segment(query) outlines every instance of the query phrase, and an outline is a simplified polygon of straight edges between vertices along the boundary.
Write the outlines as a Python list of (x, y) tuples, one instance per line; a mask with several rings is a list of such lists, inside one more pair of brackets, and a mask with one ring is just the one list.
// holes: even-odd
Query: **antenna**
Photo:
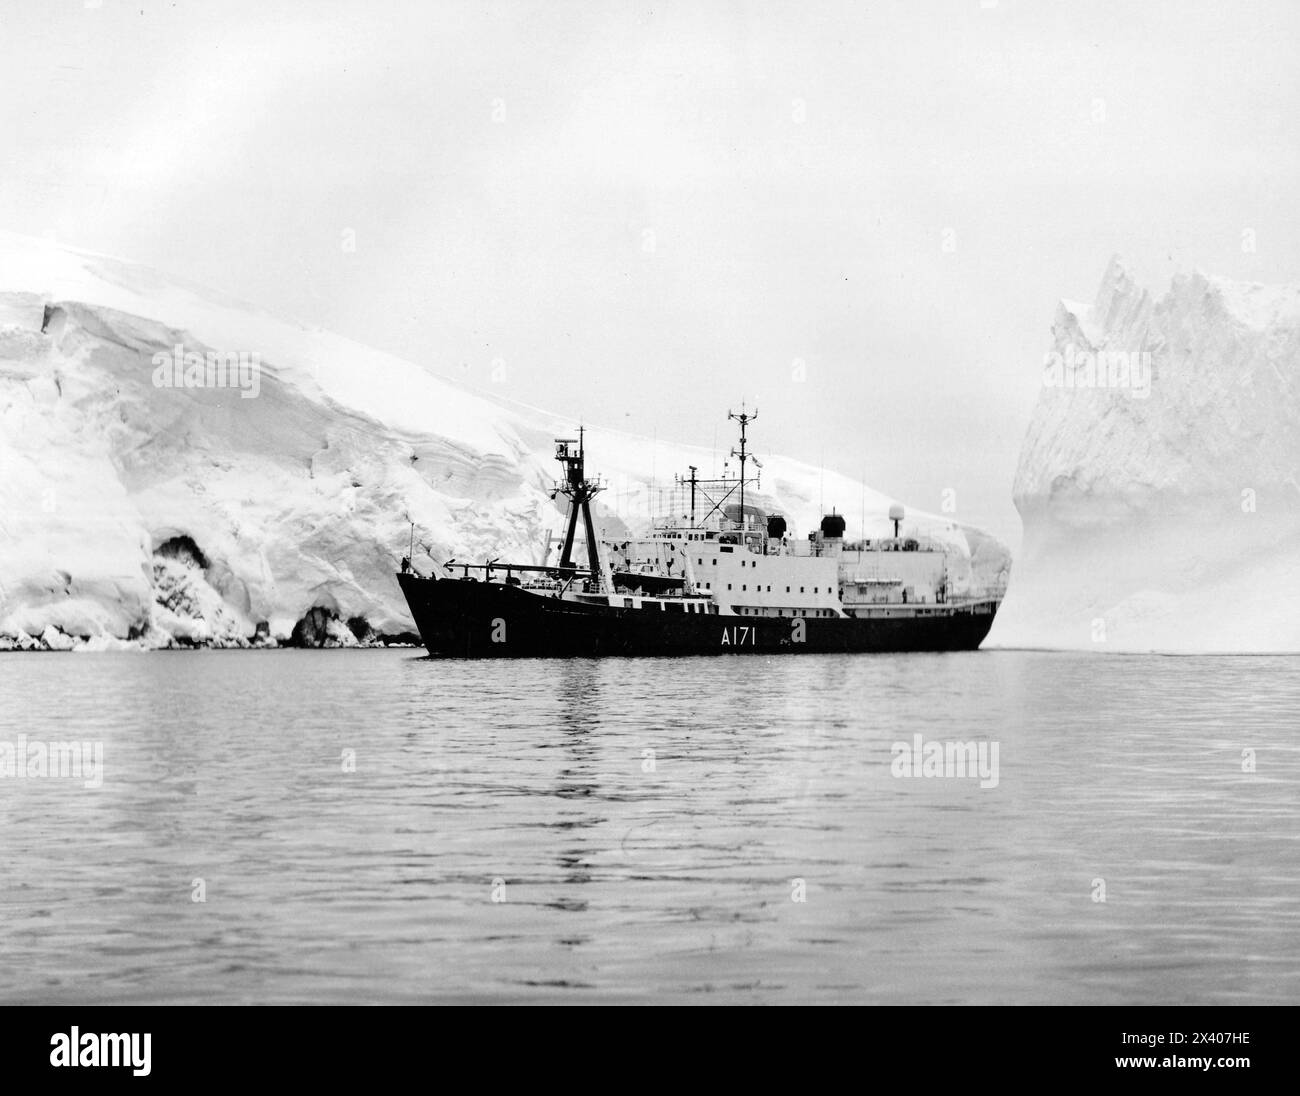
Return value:
[(749, 423), (756, 420), (758, 413), (757, 407), (753, 413), (745, 412), (745, 406), (742, 400), (742, 412), (737, 414), (729, 410), (728, 415), (729, 420), (737, 420), (740, 425), (740, 448), (738, 452), (733, 448), (731, 452), (733, 456), (738, 456), (741, 464), (740, 475), (740, 494), (739, 509), (742, 539), (743, 544), (746, 522), (744, 504), (745, 464), (748, 458), (746, 429)]
[(866, 537), (865, 512), (865, 505), (866, 483), (867, 470), (864, 467), (860, 483), (861, 487), (861, 529), (860, 538), (865, 541)]
[(647, 518), (650, 520), (653, 532), (655, 497), (657, 474), (657, 424), (652, 430), (652, 449), (650, 489), (647, 494)]

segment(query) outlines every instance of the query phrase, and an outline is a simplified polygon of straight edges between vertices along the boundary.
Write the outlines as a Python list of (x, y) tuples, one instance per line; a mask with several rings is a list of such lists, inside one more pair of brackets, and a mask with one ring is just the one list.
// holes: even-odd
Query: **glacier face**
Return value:
[(1140, 287), (1118, 259), (1113, 259), (1091, 307), (1062, 301), (1053, 324), (1053, 345), (1043, 364), (1043, 384), (1019, 460), (1013, 494), (1025, 529), (1013, 579), (989, 645), (1183, 652), (1300, 651), (1300, 287), (1244, 284), (1199, 274), (1178, 277), (1158, 301)]
[[(347, 643), (346, 621), (388, 636), (413, 628), (393, 573), (416, 523), (416, 564), (426, 570), (447, 557), (537, 559), (548, 531), (560, 531), (563, 515), (549, 495), (556, 472), (552, 439), (573, 434), (573, 421), (468, 388), (427, 369), (326, 332), (296, 324), (133, 264), (0, 232), (0, 646), (90, 647), (246, 644), (253, 638), (287, 640), (306, 623)], [(589, 468), (611, 483), (594, 508), (596, 521), (611, 537), (646, 528), (654, 492), (649, 469), (710, 468), (711, 452), (589, 427)], [(819, 497), (854, 512), (865, 498), (867, 535), (885, 535), (890, 498), (847, 478), (778, 456), (764, 456), (763, 489), (754, 500), (785, 513), (798, 531), (816, 527)], [(910, 510), (906, 527), (946, 543), (957, 589), (1005, 580), (1010, 558), (996, 538), (938, 516)], [(214, 354), (223, 371), (192, 370)]]

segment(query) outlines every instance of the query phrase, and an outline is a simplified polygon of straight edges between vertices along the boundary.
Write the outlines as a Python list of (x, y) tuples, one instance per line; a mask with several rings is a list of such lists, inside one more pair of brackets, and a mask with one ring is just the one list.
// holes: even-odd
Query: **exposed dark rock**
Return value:
[(338, 617), (332, 610), (321, 607), (313, 607), (295, 624), (288, 645), (297, 647), (318, 648), (325, 647), (329, 641), (328, 625)]
[(192, 562), (200, 568), (206, 570), (209, 565), (207, 558), (195, 542), (190, 536), (183, 534), (171, 538), (159, 545), (155, 551), (155, 555)]
[(404, 646), (421, 647), (423, 643), (418, 633), (412, 632), (393, 633), (381, 635), (380, 640), (384, 646)]

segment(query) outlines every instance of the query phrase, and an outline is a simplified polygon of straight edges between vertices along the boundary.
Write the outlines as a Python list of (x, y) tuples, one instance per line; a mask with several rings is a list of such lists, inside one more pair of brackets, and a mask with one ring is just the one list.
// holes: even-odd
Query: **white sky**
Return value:
[[(1091, 300), (1110, 255), (1117, 251), (1160, 293), (1174, 272), (1196, 269), (1260, 282), (1299, 280), (1300, 3), (1149, 2), (665, 3), (166, 2), (0, 0), (0, 225), (154, 265), (541, 406), (650, 435), (728, 447), (727, 409), (745, 399), (761, 408), (754, 443), (855, 475), (924, 509), (939, 510), (945, 488), (956, 490), (957, 517), (1019, 540), (1010, 487), (1058, 297)], [(1254, 230), (1257, 251), (1242, 252), (1243, 230)]]

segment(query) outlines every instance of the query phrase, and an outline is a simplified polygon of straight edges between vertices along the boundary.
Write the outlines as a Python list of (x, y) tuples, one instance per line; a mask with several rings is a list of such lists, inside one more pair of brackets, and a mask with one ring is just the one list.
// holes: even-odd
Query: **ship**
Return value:
[(601, 657), (884, 652), (974, 651), (987, 636), (1003, 596), (1000, 588), (954, 590), (947, 545), (903, 530), (904, 508), (895, 504), (889, 511), (894, 535), (846, 541), (846, 519), (832, 509), (806, 537), (796, 536), (783, 515), (745, 502), (746, 486), (761, 486), (761, 472), (749, 479), (746, 466), (759, 463), (749, 449), (748, 429), (758, 413), (743, 410), (728, 416), (739, 423), (739, 475), (701, 480), (695, 467), (674, 478), (672, 501), (643, 537), (598, 536), (590, 505), (605, 484), (586, 474), (585, 431), (556, 441), (555, 456), (563, 471), (551, 495), (568, 500), (563, 537), (549, 543), (541, 563), (445, 562), (426, 575), (404, 556), (397, 578), (425, 647), (433, 658)]

